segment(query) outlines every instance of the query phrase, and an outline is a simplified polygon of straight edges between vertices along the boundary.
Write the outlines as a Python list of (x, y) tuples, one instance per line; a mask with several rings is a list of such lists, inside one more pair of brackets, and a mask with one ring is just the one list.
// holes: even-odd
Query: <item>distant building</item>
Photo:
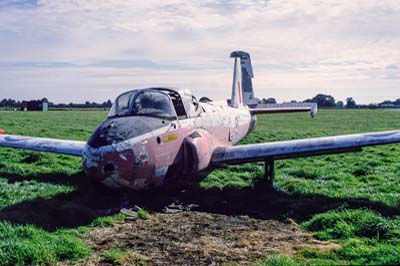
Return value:
[(42, 101), (42, 110), (43, 112), (47, 112), (48, 110), (48, 102), (47, 98), (43, 98)]
[(28, 111), (40, 111), (47, 112), (48, 110), (48, 102), (47, 98), (43, 98), (42, 100), (33, 100), (25, 102), (23, 102), (21, 106), (21, 110)]

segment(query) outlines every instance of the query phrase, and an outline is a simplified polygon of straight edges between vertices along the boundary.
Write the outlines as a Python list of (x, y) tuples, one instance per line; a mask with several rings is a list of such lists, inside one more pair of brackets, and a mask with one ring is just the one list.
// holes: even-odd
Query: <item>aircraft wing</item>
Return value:
[(317, 113), (317, 104), (315, 103), (284, 103), (282, 104), (262, 104), (256, 105), (258, 106), (254, 108), (250, 108), (249, 111), (253, 114), (260, 114), (279, 113), (300, 112), (310, 112), (312, 117), (314, 117)]
[(348, 152), (361, 151), (362, 147), (396, 143), (400, 143), (400, 130), (391, 131), (367, 133), (315, 138), (273, 142), (256, 144), (242, 145), (214, 149), (211, 161), (212, 165), (229, 164), (234, 164), (258, 161), (276, 160), (321, 155), (343, 153)]
[(9, 135), (3, 134), (5, 135), (0, 135), (0, 146), (18, 148), (40, 151), (50, 152), (57, 153), (65, 154), (77, 156), (82, 156), (82, 152), (87, 142), (81, 141), (63, 140), (59, 139), (43, 138), (25, 136)]

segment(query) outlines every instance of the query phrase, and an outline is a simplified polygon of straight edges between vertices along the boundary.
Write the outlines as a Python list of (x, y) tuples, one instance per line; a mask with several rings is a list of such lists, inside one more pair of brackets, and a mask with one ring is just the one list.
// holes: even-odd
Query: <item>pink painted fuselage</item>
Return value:
[[(85, 148), (83, 154), (83, 164), (86, 174), (100, 181), (108, 187), (121, 188), (127, 188), (135, 190), (141, 190), (159, 186), (165, 183), (178, 178), (196, 178), (203, 172), (210, 170), (210, 162), (213, 151), (218, 147), (224, 147), (234, 145), (255, 128), (255, 116), (251, 115), (247, 107), (234, 108), (229, 106), (226, 102), (200, 102), (197, 106), (197, 111), (193, 117), (189, 116), (171, 120), (141, 116), (126, 116), (119, 130), (117, 118), (110, 118), (105, 121), (103, 128), (92, 136)], [(118, 138), (121, 134), (130, 122), (132, 127), (137, 127), (138, 131), (126, 139), (99, 144), (98, 139), (102, 138), (115, 128), (111, 138)], [(155, 125), (149, 130), (140, 130), (150, 125)]]

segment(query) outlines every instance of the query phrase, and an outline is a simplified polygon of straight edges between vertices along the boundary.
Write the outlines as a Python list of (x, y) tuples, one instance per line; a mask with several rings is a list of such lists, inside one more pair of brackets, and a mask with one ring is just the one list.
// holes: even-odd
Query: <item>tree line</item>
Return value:
[[(48, 102), (48, 107), (51, 108), (110, 108), (112, 104), (111, 100), (107, 100), (107, 101), (100, 103), (86, 101), (85, 103), (58, 103)], [(29, 102), (42, 102), (43, 100), (38, 99), (26, 101), (19, 101), (9, 98), (8, 99), (4, 98), (4, 99), (0, 101), (0, 108), (21, 109), (25, 107)]]
[[(357, 104), (355, 100), (351, 97), (349, 97), (344, 101), (336, 101), (334, 97), (330, 95), (324, 94), (318, 94), (312, 98), (307, 99), (303, 101), (298, 101), (294, 100), (290, 102), (296, 103), (299, 102), (310, 102), (317, 103), (319, 108), (400, 108), (400, 98), (393, 101), (389, 100), (384, 101), (380, 103), (361, 104)], [(51, 108), (110, 108), (112, 104), (111, 99), (101, 103), (93, 102), (86, 101), (85, 103), (58, 103), (48, 102), (48, 107)], [(20, 109), (24, 107), (29, 102), (43, 102), (40, 99), (27, 101), (19, 101), (9, 98), (8, 99), (4, 98), (4, 99), (0, 101), (0, 108)], [(275, 104), (277, 103), (276, 99), (271, 97), (272, 98), (264, 98), (258, 101), (261, 104)]]
[[(393, 101), (389, 100), (384, 101), (380, 103), (361, 104), (357, 104), (353, 97), (349, 97), (344, 101), (336, 101), (334, 97), (330, 95), (324, 94), (317, 94), (315, 97), (307, 99), (303, 101), (299, 101), (293, 100), (292, 103), (302, 102), (307, 103), (311, 102), (313, 103), (317, 103), (319, 108), (377, 108), (400, 108), (400, 98)], [(277, 103), (276, 98), (264, 98), (260, 100), (259, 99), (259, 103), (264, 104), (273, 104)]]

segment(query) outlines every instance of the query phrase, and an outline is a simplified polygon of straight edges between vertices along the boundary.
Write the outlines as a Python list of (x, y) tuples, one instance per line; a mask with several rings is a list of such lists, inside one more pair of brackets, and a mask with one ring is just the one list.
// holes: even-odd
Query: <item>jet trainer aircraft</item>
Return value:
[(118, 96), (114, 102), (107, 118), (95, 131), (87, 142), (0, 134), (0, 146), (19, 148), (81, 156), (85, 173), (109, 187), (139, 190), (155, 187), (183, 178), (193, 179), (223, 164), (235, 164), (258, 161), (265, 161), (265, 178), (267, 184), (272, 184), (275, 160), (299, 157), (360, 151), (362, 147), (400, 142), (400, 131), (391, 131), (306, 139), (232, 146), (241, 140), (256, 127), (256, 114), (283, 112), (310, 111), (313, 117), (318, 110), (315, 104), (291, 105), (276, 105), (263, 108), (252, 108), (255, 102), (252, 84), (253, 72), (249, 53), (239, 51), (231, 52), (231, 57), (235, 59), (231, 99), (226, 102), (214, 102), (205, 97), (198, 101), (187, 89), (151, 88), (131, 90)]

